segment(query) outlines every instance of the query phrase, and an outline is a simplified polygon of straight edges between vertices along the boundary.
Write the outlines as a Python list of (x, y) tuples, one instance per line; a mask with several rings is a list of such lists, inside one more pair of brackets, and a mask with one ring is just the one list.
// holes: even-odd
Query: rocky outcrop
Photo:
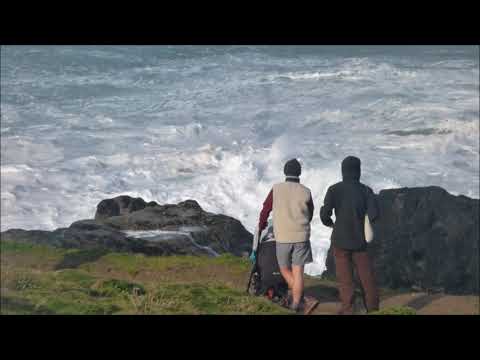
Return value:
[(69, 228), (60, 228), (53, 231), (24, 230), (20, 229), (11, 229), (1, 233), (1, 237), (2, 241), (11, 241), (67, 248), (83, 249), (87, 250), (96, 249), (104, 249), (109, 251), (141, 253), (148, 255), (154, 255), (158, 256), (167, 255), (203, 255), (212, 256), (211, 252), (201, 247), (197, 246), (186, 236), (180, 236), (176, 235), (161, 241), (154, 241), (138, 238), (127, 237), (124, 233), (107, 226), (99, 224), (92, 220), (84, 220), (73, 223)]
[[(392, 288), (416, 288), (432, 292), (439, 291), (454, 294), (479, 293), (479, 200), (461, 196), (453, 196), (440, 187), (423, 187), (382, 190), (377, 197), (380, 209), (380, 217), (373, 225), (375, 237), (368, 249), (374, 263), (375, 272), (379, 285)], [(335, 262), (330, 248), (326, 263), (327, 269), (322, 276), (335, 277)]]
[[(140, 198), (132, 198), (128, 196), (120, 196), (115, 198), (103, 200), (98, 204), (94, 220), (81, 220), (73, 223), (67, 228), (60, 228), (53, 231), (48, 231), (12, 229), (1, 233), (1, 239), (5, 240), (48, 245), (66, 248), (92, 249), (97, 248), (106, 249), (113, 251), (143, 253), (149, 255), (170, 255), (174, 254), (183, 255), (187, 254), (212, 256), (224, 253), (231, 253), (238, 256), (246, 255), (250, 249), (253, 237), (238, 220), (224, 215), (214, 214), (204, 211), (196, 201), (189, 200), (176, 204), (159, 205), (154, 202), (146, 202)], [(165, 233), (147, 237), (129, 236), (124, 232), (133, 230), (163, 230)]]
[[(159, 230), (188, 232), (199, 245), (209, 247), (218, 253), (228, 252), (239, 256), (249, 251), (251, 247), (253, 236), (244, 227), (241, 222), (231, 217), (219, 214), (214, 214), (204, 211), (196, 201), (188, 200), (175, 204), (156, 205), (150, 203), (137, 211), (132, 205), (137, 199), (126, 200), (124, 195), (122, 201), (118, 198), (104, 200), (98, 204), (95, 217), (97, 221), (118, 230)], [(123, 214), (115, 216), (105, 217), (106, 204), (112, 204), (122, 202), (129, 205), (122, 208)]]
[(129, 196), (119, 196), (114, 198), (102, 200), (97, 206), (97, 209), (95, 215), (95, 220), (102, 220), (114, 216), (118, 216), (130, 213), (136, 211), (141, 210), (148, 206), (154, 206), (159, 204), (154, 201), (147, 203), (141, 198), (133, 198)]

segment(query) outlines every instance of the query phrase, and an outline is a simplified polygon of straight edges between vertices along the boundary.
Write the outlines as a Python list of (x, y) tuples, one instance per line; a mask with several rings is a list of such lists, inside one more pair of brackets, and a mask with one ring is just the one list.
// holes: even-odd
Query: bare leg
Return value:
[(303, 292), (304, 286), (304, 267), (302, 264), (301, 266), (297, 265), (293, 265), (292, 267), (293, 281), (292, 291), (293, 299), (293, 303), (294, 305), (298, 305), (300, 303)]
[(280, 267), (280, 271), (283, 277), (287, 283), (289, 288), (293, 290), (294, 280), (293, 274), (291, 269), (287, 267)]

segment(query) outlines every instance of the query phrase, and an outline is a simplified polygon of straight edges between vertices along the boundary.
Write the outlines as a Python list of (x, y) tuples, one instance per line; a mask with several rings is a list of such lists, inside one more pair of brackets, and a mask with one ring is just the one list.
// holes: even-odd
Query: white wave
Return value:
[(310, 72), (302, 73), (304, 72), (294, 73), (290, 72), (282, 74), (270, 75), (267, 78), (268, 80), (273, 81), (284, 79), (297, 80), (314, 80), (323, 79), (336, 78), (350, 80), (356, 80), (360, 78), (355, 76), (354, 77), (354, 72), (347, 70), (341, 70), (343, 71), (331, 72)]
[[(166, 47), (157, 49), (123, 48), (82, 49), (68, 48), (66, 52), (53, 47), (48, 52), (43, 48), (8, 48), (2, 53), (1, 154), (2, 209), (1, 228), (54, 229), (84, 218), (92, 218), (99, 200), (124, 194), (164, 203), (176, 203), (189, 198), (197, 200), (205, 210), (237, 217), (251, 233), (255, 229), (262, 203), (274, 183), (283, 180), (283, 163), (291, 157), (299, 157), (304, 167), (301, 181), (312, 189), (316, 210), (311, 230), (315, 263), (307, 267), (307, 273), (318, 274), (323, 269), (331, 231), (319, 223), (318, 213), (328, 186), (340, 180), (340, 162), (346, 155), (358, 155), (362, 160), (362, 180), (377, 192), (386, 187), (439, 185), (451, 192), (479, 198), (478, 52), (457, 60), (449, 57), (450, 51), (434, 55), (386, 54), (369, 56), (367, 51), (337, 54), (330, 48), (299, 49), (251, 47), (244, 52), (240, 49), (228, 50)], [(404, 136), (388, 135), (393, 131), (404, 131)], [(29, 56), (30, 49), (36, 51), (35, 56)]]
[(2, 139), (1, 147), (2, 159), (2, 163), (9, 164), (28, 164), (39, 163), (44, 164), (53, 163), (62, 160), (64, 156), (62, 150), (51, 143), (51, 142), (27, 136), (13, 136)]

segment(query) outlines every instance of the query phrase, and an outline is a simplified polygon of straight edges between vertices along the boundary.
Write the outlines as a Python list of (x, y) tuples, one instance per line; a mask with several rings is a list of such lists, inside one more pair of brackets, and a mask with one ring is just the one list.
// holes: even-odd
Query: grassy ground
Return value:
[(248, 296), (245, 292), (246, 279), (250, 268), (248, 261), (231, 256), (223, 256), (216, 258), (185, 256), (159, 257), (114, 253), (100, 253), (96, 251), (68, 250), (37, 246), (1, 242), (1, 314), (289, 314), (286, 310), (262, 298)]
[[(228, 255), (215, 258), (187, 256), (151, 257), (135, 254), (108, 253), (96, 250), (69, 250), (33, 245), (20, 244), (1, 241), (1, 314), (291, 314), (286, 310), (263, 298), (250, 296), (244, 292), (251, 266), (248, 260)], [(316, 296), (320, 302), (315, 314), (334, 314), (338, 307), (336, 283), (307, 276), (306, 283), (306, 294)], [(395, 292), (382, 289), (383, 306), (380, 314), (411, 314), (420, 312), (407, 304), (424, 304), (429, 299), (410, 297), (404, 292)], [(466, 308), (456, 299), (447, 301), (445, 297), (433, 301), (436, 313), (442, 313), (443, 308), (455, 308), (458, 313), (478, 313), (478, 298), (468, 299)], [(405, 301), (394, 301), (403, 297)]]

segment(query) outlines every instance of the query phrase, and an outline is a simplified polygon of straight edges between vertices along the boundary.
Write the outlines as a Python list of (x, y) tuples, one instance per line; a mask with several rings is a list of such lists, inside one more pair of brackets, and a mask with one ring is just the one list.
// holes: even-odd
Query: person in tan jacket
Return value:
[(304, 287), (304, 266), (313, 261), (310, 240), (310, 223), (313, 217), (314, 207), (310, 189), (300, 183), (301, 166), (297, 159), (290, 159), (284, 166), (285, 181), (274, 185), (263, 204), (258, 227), (260, 234), (266, 226), (269, 215), (273, 210), (273, 226), (276, 243), (276, 253), (280, 271), (288, 284), (291, 294), (288, 305), (293, 311), (302, 312), (304, 305), (303, 291)]

